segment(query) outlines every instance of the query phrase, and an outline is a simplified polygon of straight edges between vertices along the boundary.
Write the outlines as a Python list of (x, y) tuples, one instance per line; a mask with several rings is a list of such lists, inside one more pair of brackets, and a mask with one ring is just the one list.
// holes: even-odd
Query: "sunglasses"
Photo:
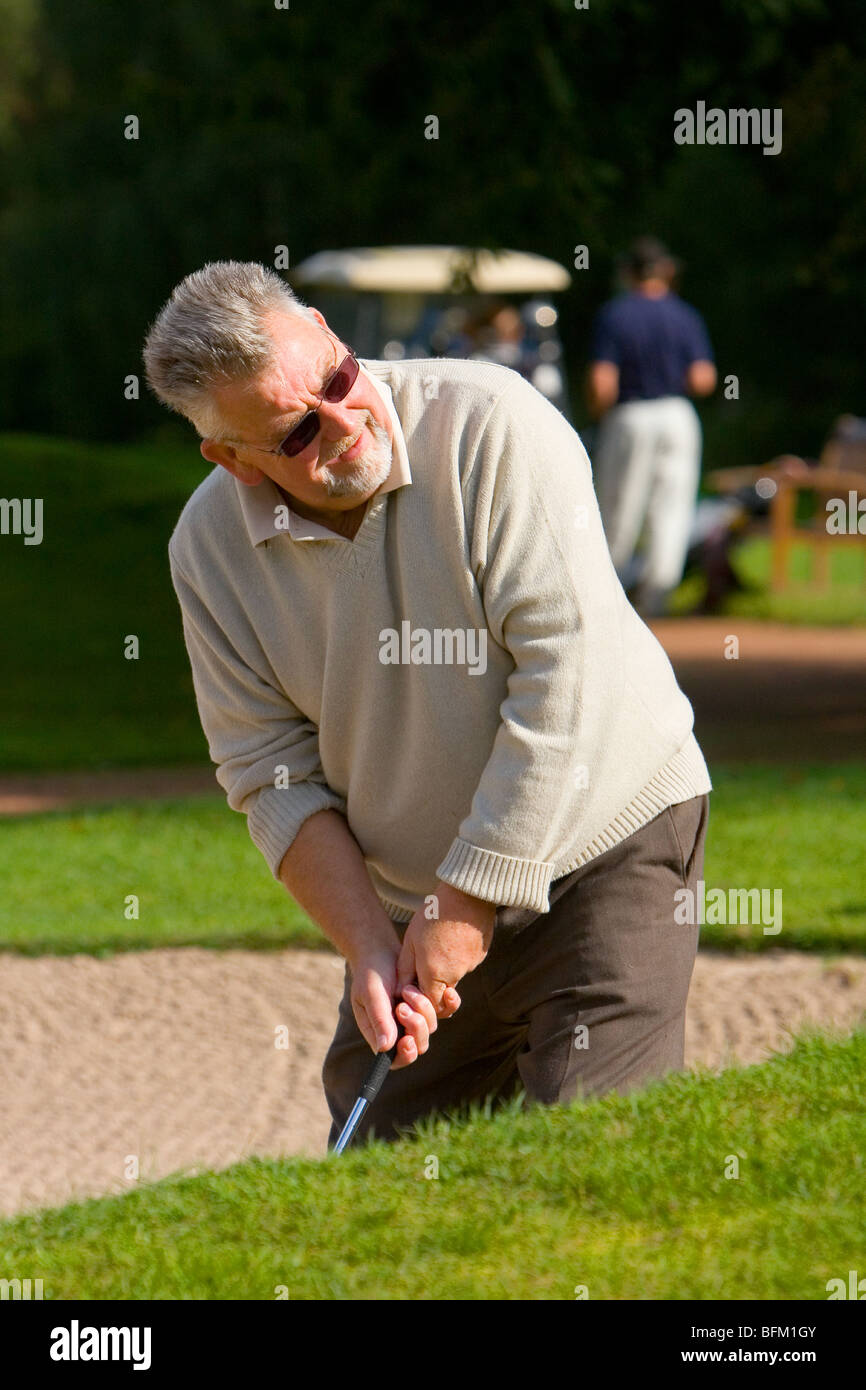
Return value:
[[(356, 382), (361, 366), (351, 350), (334, 370), (320, 396), (318, 406), (305, 414), (282, 441), (277, 449), (259, 451), (294, 457), (304, 451), (318, 434), (320, 427), (318, 411), (323, 403), (338, 403), (347, 396)], [(260, 448), (246, 443), (245, 447)], [(237, 443), (243, 441), (229, 441), (224, 443)]]
[(320, 426), (318, 410), (323, 403), (338, 403), (346, 397), (354, 385), (360, 371), (359, 362), (350, 351), (336, 368), (324, 389), (320, 398), (318, 407), (308, 412), (289, 433), (281, 443), (277, 451), (289, 457), (294, 457), (306, 449), (319, 432)]

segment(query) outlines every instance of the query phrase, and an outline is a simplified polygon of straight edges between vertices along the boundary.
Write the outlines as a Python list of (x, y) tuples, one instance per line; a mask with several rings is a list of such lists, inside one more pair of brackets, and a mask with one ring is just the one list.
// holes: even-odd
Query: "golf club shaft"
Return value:
[(334, 1148), (334, 1154), (341, 1154), (350, 1142), (366, 1109), (374, 1101), (382, 1086), (396, 1055), (396, 1042), (393, 1048), (377, 1055), (361, 1089), (360, 1095), (354, 1105)]

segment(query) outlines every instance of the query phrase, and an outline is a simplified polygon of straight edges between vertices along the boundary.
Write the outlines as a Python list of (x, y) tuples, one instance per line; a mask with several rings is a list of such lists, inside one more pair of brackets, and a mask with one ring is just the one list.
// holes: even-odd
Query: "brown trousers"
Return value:
[[(694, 889), (702, 874), (709, 799), (704, 795), (671, 807), (609, 851), (552, 885), (548, 914), (500, 908), (491, 948), (482, 964), (458, 984), (462, 1005), (451, 1019), (440, 1022), (426, 1053), (410, 1066), (390, 1073), (379, 1095), (362, 1120), (353, 1144), (373, 1138), (393, 1139), (431, 1111), (455, 1115), (470, 1103), (501, 1102), (522, 1092), (526, 1102), (554, 1104), (608, 1091), (624, 1092), (683, 1066), (685, 1010), (700, 929), (675, 922), (676, 890)], [(373, 1058), (359, 1031), (350, 1004), (350, 974), (348, 969), (337, 1029), (325, 1060), (323, 1082), (333, 1122), (328, 1145), (333, 1146), (354, 1103)]]

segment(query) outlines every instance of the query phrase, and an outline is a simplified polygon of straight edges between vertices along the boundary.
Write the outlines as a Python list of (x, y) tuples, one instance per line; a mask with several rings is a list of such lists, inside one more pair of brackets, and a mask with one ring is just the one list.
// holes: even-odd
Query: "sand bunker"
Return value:
[[(110, 959), (0, 956), (0, 1055), (4, 1061), (0, 1112), (0, 1213), (130, 1190), (136, 1181), (150, 1181), (181, 1170), (222, 1169), (248, 1156), (322, 1155), (330, 1123), (320, 1084), (321, 1065), (334, 1026), (343, 977), (343, 961), (328, 953), (290, 950), (281, 953), (171, 949), (117, 955)], [(789, 1047), (792, 1035), (806, 1020), (847, 1031), (866, 1015), (866, 959), (838, 958), (831, 963), (796, 952), (775, 951), (759, 959), (701, 953), (696, 963), (687, 1022), (687, 1062), (717, 1068), (737, 1062), (754, 1063)]]

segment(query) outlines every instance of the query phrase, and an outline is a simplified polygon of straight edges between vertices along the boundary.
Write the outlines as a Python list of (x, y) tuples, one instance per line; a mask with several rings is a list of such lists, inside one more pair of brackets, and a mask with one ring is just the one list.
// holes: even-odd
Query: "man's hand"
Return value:
[(397, 995), (397, 963), (400, 944), (395, 934), (395, 946), (362, 954), (349, 961), (352, 978), (351, 999), (353, 1011), (360, 1031), (374, 1052), (389, 1051), (397, 1039), (398, 1030), (394, 1014), (405, 1031), (399, 1040), (393, 1070), (409, 1065), (428, 1049), (430, 1036), (438, 1027), (435, 1010), (429, 999), (416, 987), (403, 990), (403, 1000), (394, 1011), (394, 1002)]
[(586, 397), (589, 410), (593, 419), (598, 419), (617, 403), (619, 396), (619, 369), (616, 364), (605, 361), (596, 361), (591, 363), (586, 376)]
[(412, 918), (406, 931), (397, 963), (397, 991), (416, 1009), (420, 1007), (419, 996), (430, 1002), (439, 1018), (449, 1019), (460, 1005), (460, 997), (455, 987), (464, 976), (474, 970), (486, 957), (492, 939), (497, 905), (466, 895), (447, 884), (438, 884), (439, 917), (430, 921), (420, 909)]
[[(373, 1052), (389, 1051), (398, 1038), (393, 1006), (398, 998), (396, 982), (400, 937), (375, 894), (361, 851), (342, 816), (333, 810), (323, 810), (307, 818), (280, 864), (280, 878), (286, 888), (316, 922), (346, 960), (352, 976), (351, 1003), (359, 1029)], [(406, 1035), (399, 1040), (394, 1069), (410, 1064), (428, 1049), (430, 1035), (438, 1025), (432, 1003), (418, 989), (405, 991), (396, 1013)]]

